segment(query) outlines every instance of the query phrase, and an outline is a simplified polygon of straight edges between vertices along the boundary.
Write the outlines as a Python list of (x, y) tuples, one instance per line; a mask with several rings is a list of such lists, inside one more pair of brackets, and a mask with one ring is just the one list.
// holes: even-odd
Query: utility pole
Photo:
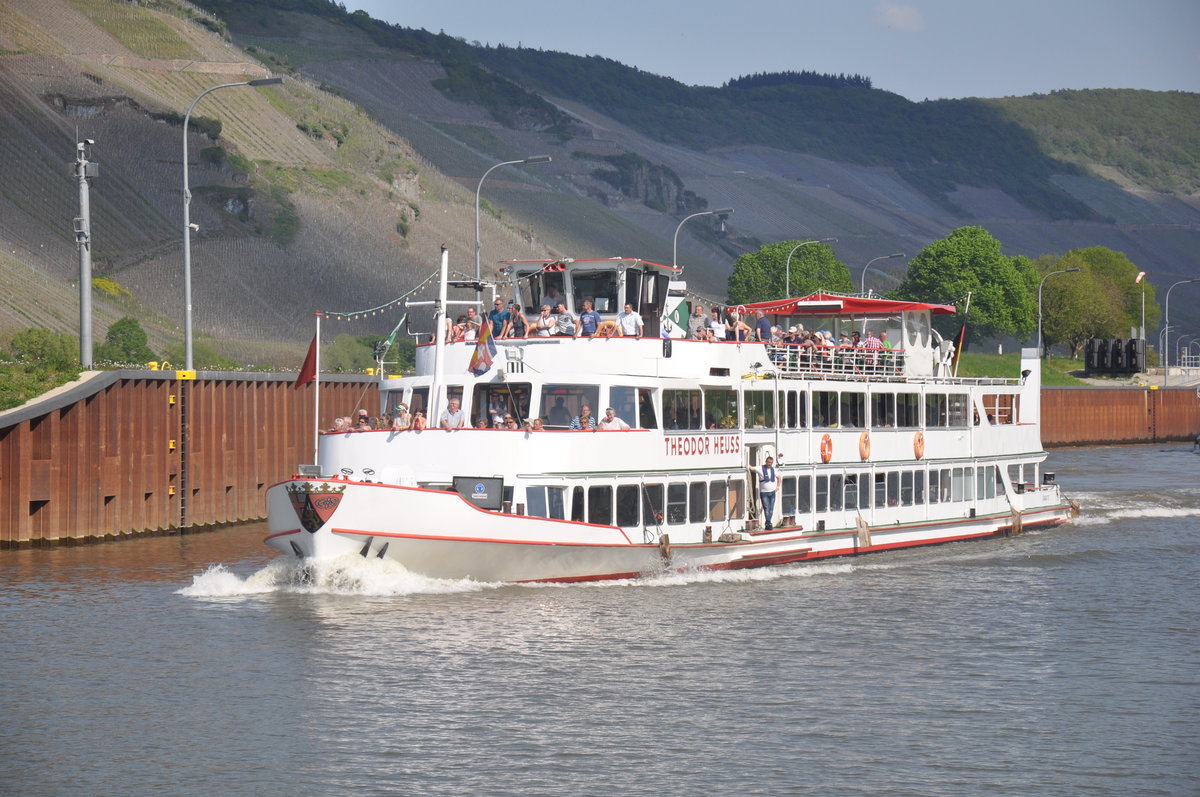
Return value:
[(78, 183), (80, 214), (73, 220), (75, 235), (79, 251), (80, 276), (79, 280), (80, 302), (80, 360), (82, 368), (89, 369), (93, 364), (91, 283), (92, 279), (89, 188), (88, 178), (98, 176), (99, 164), (88, 161), (86, 148), (95, 143), (93, 139), (85, 139), (77, 143), (74, 169)]

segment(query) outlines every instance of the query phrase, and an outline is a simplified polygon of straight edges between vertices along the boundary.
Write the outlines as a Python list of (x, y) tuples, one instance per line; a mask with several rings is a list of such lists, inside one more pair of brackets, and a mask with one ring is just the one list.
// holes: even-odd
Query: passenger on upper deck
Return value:
[(590, 407), (585, 404), (581, 408), (581, 412), (570, 421), (570, 430), (596, 430), (596, 419), (591, 413)]
[(605, 409), (605, 416), (597, 423), (596, 428), (599, 430), (629, 430), (630, 426), (622, 419), (615, 414), (615, 410), (611, 407)]
[(625, 336), (642, 337), (644, 326), (643, 320), (639, 314), (634, 312), (631, 303), (625, 303), (623, 312), (617, 316), (618, 335)]
[(688, 330), (687, 335), (689, 339), (700, 340), (707, 339), (707, 331), (709, 327), (709, 319), (705, 314), (703, 304), (697, 303), (694, 307), (691, 315), (688, 321)]
[(763, 310), (756, 310), (755, 336), (755, 340), (766, 343), (771, 341), (771, 330), (772, 326), (768, 318), (767, 319)]
[(552, 426), (565, 427), (569, 425), (571, 418), (569, 412), (565, 406), (565, 398), (559, 395), (555, 400), (554, 406), (548, 411), (547, 418), (548, 423)]
[(408, 430), (412, 424), (412, 418), (408, 411), (407, 405), (402, 403), (395, 406), (395, 413), (392, 425), (393, 430), (398, 431)]
[(467, 311), (466, 323), (464, 330), (463, 340), (469, 341), (473, 341), (477, 339), (480, 326), (480, 319), (474, 307), (470, 307)]
[(722, 341), (726, 340), (726, 324), (722, 318), (718, 307), (714, 307), (711, 312), (711, 316), (709, 324), (709, 329), (712, 339), (718, 341)]
[(508, 307), (509, 319), (502, 333), (502, 337), (511, 338), (519, 338), (524, 337), (528, 334), (529, 324), (522, 311), (521, 306), (514, 302), (510, 302)]
[(551, 313), (551, 307), (547, 303), (540, 306), (540, 314), (535, 323), (535, 330), (534, 334), (539, 337), (549, 337), (556, 326), (556, 319)]
[(502, 299), (496, 298), (494, 301), (494, 307), (488, 314), (488, 319), (492, 326), (492, 333), (493, 337), (498, 339), (502, 336), (510, 321), (511, 316), (509, 310), (506, 310)]
[(602, 320), (600, 314), (594, 310), (592, 301), (588, 300), (583, 300), (582, 305), (583, 311), (579, 317), (575, 333), (575, 337), (583, 336), (588, 337), (594, 337), (597, 333)]
[(459, 400), (455, 398), (451, 398), (448, 402), (446, 411), (445, 409), (440, 418), (440, 426), (444, 429), (461, 429), (465, 427), (466, 423), (466, 417), (464, 412), (460, 408), (460, 404)]
[(730, 340), (741, 341), (749, 341), (753, 333), (752, 328), (743, 320), (741, 315), (734, 313), (732, 316), (732, 322), (731, 326), (727, 332), (727, 336)]
[(464, 315), (459, 315), (454, 325), (449, 328), (447, 334), (446, 342), (459, 342), (466, 339), (465, 334), (467, 317)]
[(574, 317), (567, 311), (565, 303), (560, 301), (557, 306), (555, 311), (556, 315), (556, 323), (554, 336), (561, 337), (575, 337), (576, 324)]
[(358, 412), (358, 416), (357, 421), (354, 426), (354, 431), (364, 431), (373, 430), (374, 426), (372, 425), (365, 409), (360, 409)]
[(336, 433), (349, 431), (345, 419), (342, 417), (338, 417), (334, 419), (333, 427), (328, 431)]

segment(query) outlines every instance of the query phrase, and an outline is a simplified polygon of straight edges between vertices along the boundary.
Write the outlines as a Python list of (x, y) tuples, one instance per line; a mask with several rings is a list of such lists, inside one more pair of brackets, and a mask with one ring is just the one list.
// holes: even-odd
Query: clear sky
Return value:
[(720, 0), (600, 0), (593, 2), (566, 0), (343, 0), (347, 8), (407, 27), (445, 33), (481, 44), (535, 47), (581, 55), (599, 55), (686, 83), (715, 86), (740, 75), (793, 70), (865, 75), (878, 87), (914, 99), (1018, 96), (1064, 88), (1130, 88), (1200, 92), (1200, 0)]

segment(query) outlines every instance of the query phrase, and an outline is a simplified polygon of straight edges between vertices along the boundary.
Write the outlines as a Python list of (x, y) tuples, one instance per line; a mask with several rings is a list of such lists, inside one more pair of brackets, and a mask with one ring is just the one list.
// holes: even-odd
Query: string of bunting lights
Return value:
[[(434, 272), (409, 291), (381, 305), (368, 309), (350, 312), (323, 312), (324, 318), (343, 321), (355, 321), (374, 316), (397, 306), (414, 295), (418, 295), (438, 279), (438, 273)], [(473, 280), (471, 276), (459, 271), (452, 271), (453, 276)]]

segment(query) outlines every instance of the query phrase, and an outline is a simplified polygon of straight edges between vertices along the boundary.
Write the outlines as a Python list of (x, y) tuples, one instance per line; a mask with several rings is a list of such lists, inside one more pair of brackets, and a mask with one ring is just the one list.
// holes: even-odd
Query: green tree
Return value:
[(727, 285), (729, 304), (739, 304), (790, 298), (787, 294), (789, 286), (791, 296), (803, 296), (820, 291), (847, 293), (854, 292), (855, 286), (847, 266), (838, 260), (829, 246), (823, 243), (806, 244), (795, 250), (788, 268), (788, 255), (802, 240), (791, 240), (762, 245), (756, 252), (741, 254), (735, 262)]
[(10, 347), (12, 354), (18, 362), (25, 363), (43, 371), (66, 371), (78, 366), (78, 338), (64, 333), (57, 333), (41, 328), (29, 328), (14, 335)]
[[(1036, 327), (1036, 272), (1031, 262), (1025, 257), (1008, 257), (1002, 254), (1000, 242), (978, 225), (957, 228), (946, 237), (928, 245), (910, 262), (906, 278), (891, 296), (907, 300), (941, 303), (957, 303), (970, 293), (971, 298), (967, 323), (969, 328), (985, 338), (1004, 334), (1026, 337)], [(962, 319), (939, 315), (935, 321), (943, 335), (953, 332)]]
[[(1155, 289), (1145, 278), (1141, 284), (1135, 282), (1139, 269), (1124, 253), (1100, 246), (1068, 251), (1067, 256), (1076, 255), (1081, 262), (1076, 264), (1085, 268), (1105, 286), (1105, 290), (1115, 294), (1119, 306), (1116, 310), (1119, 322), (1111, 336), (1123, 337), (1129, 334), (1130, 328), (1141, 326), (1142, 301), (1144, 295), (1146, 323), (1148, 329), (1157, 328), (1161, 317), (1161, 309), (1157, 301)], [(1049, 281), (1043, 293), (1049, 289)]]
[(135, 318), (126, 316), (113, 323), (108, 329), (105, 342), (98, 346), (95, 353), (96, 360), (117, 363), (131, 363), (144, 364), (154, 359), (154, 355), (148, 346), (148, 336)]
[(1078, 251), (1073, 251), (1059, 259), (1043, 257), (1038, 262), (1042, 275), (1058, 270), (1081, 268), (1079, 273), (1057, 275), (1045, 281), (1042, 290), (1042, 323), (1043, 357), (1049, 356), (1051, 347), (1056, 344), (1067, 344), (1071, 358), (1077, 357), (1080, 348), (1088, 339), (1117, 337), (1126, 331), (1121, 292), (1114, 282), (1094, 271)]

